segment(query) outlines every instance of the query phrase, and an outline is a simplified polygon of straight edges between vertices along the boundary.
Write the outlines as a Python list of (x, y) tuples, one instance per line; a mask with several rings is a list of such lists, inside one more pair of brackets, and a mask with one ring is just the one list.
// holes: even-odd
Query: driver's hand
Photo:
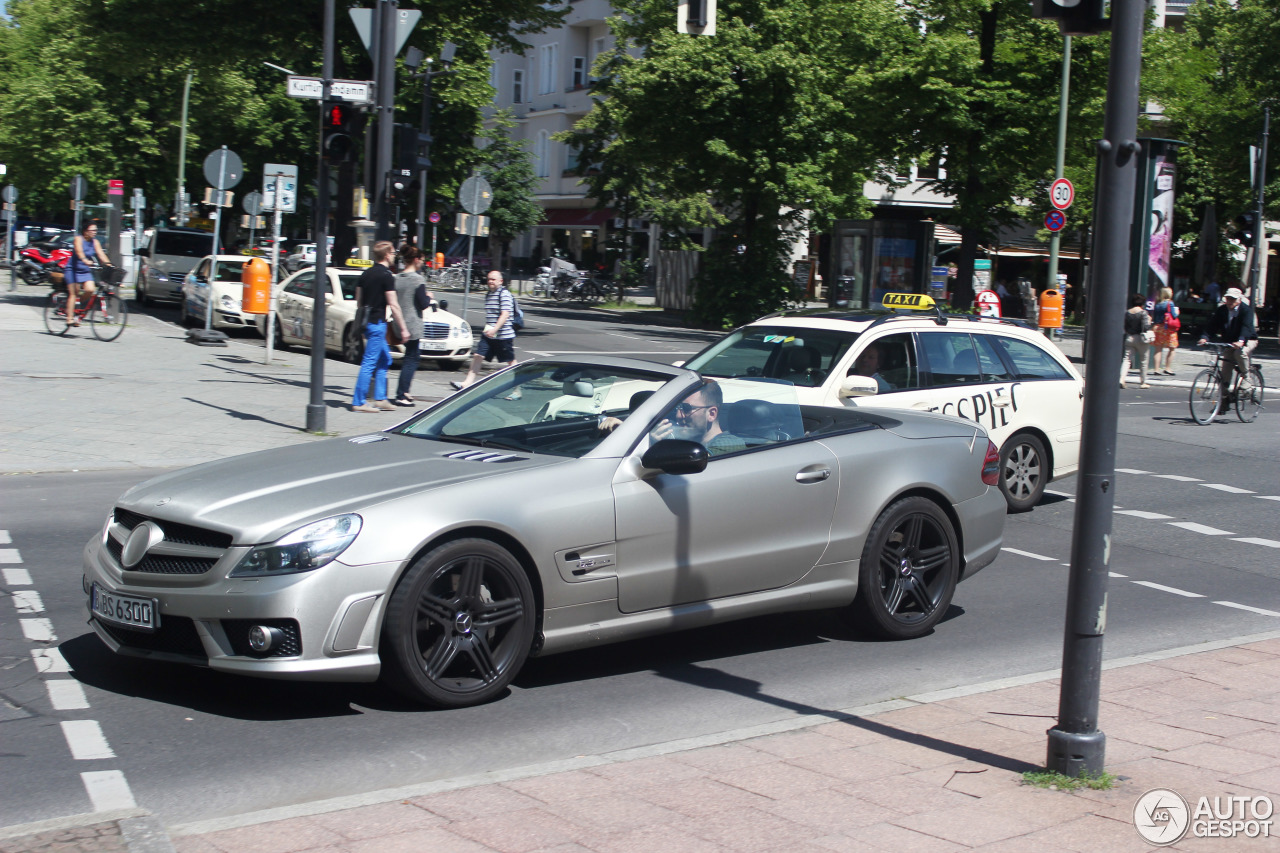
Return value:
[(1204, 346), (1207, 342), (1207, 338), (1203, 338), (1198, 341), (1197, 346)]
[(663, 440), (669, 438), (673, 435), (674, 425), (670, 420), (662, 420), (651, 432), (651, 437), (656, 441)]
[(610, 416), (602, 419), (598, 425), (598, 429), (602, 432), (611, 432), (623, 423), (619, 418)]

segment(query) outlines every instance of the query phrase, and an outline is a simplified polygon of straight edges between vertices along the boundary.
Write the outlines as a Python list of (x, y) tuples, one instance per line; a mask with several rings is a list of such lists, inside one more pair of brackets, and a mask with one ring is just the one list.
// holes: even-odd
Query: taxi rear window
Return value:
[(1053, 356), (1034, 344), (1015, 339), (996, 336), (995, 341), (1013, 363), (1020, 379), (1070, 379), (1070, 375)]

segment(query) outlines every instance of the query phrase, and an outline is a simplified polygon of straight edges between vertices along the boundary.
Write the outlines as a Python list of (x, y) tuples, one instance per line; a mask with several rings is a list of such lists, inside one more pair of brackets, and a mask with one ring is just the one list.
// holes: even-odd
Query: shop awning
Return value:
[(592, 209), (575, 208), (571, 209), (552, 209), (546, 210), (544, 220), (539, 223), (537, 227), (546, 227), (570, 229), (599, 229), (608, 221), (615, 217), (615, 212), (611, 209)]

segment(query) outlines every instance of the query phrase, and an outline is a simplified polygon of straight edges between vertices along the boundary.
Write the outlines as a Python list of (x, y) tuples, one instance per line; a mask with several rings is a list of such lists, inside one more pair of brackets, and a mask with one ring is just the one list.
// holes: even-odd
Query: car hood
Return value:
[(127, 490), (116, 505), (148, 517), (231, 533), (234, 544), (258, 544), (271, 541), (310, 521), (365, 508), (384, 501), (471, 480), (498, 476), (570, 461), (562, 457), (487, 450), (468, 445), (380, 433), (297, 445), (232, 457), (161, 475)]

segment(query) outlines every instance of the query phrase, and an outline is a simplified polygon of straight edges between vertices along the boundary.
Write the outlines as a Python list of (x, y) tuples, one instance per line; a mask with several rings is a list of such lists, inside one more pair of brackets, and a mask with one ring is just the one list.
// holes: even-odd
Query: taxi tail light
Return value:
[(982, 482), (989, 486), (997, 486), (999, 481), (1000, 455), (998, 448), (993, 442), (989, 440), (983, 464), (981, 476)]

